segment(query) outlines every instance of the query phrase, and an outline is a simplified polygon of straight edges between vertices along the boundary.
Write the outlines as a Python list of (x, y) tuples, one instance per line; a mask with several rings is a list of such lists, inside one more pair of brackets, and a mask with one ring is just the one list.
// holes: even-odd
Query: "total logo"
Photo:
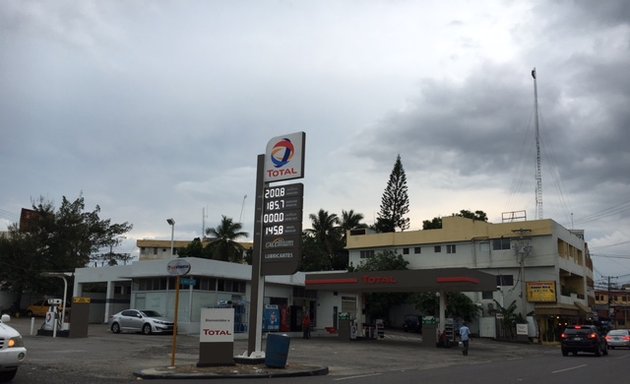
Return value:
[(218, 329), (220, 330), (210, 329), (202, 329), (203, 335), (210, 336), (229, 336), (233, 334), (228, 330)]
[(391, 276), (373, 277), (375, 276), (363, 276), (363, 282), (369, 284), (397, 284), (397, 282), (395, 278)]
[(292, 159), (295, 153), (295, 149), (291, 140), (287, 138), (284, 138), (274, 145), (271, 151), (271, 160), (275, 167), (278, 168), (282, 167), (289, 163)]
[(288, 164), (293, 158), (295, 154), (295, 149), (293, 144), (289, 138), (283, 138), (273, 146), (270, 155), (271, 161), (276, 169), (267, 170), (267, 176), (274, 178), (285, 176), (297, 175), (298, 171), (294, 167), (282, 168)]
[(267, 142), (265, 154), (264, 179), (267, 182), (272, 182), (303, 177), (305, 132), (297, 132), (296, 133), (286, 134), (274, 137)]

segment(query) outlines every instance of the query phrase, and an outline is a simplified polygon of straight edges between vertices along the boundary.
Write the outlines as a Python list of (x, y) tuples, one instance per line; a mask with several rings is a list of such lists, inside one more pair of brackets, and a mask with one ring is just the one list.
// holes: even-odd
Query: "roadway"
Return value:
[[(291, 339), (288, 364), (305, 364), (327, 366), (330, 373), (325, 376), (278, 378), (256, 378), (255, 383), (380, 383), (395, 384), (424, 382), (436, 384), (446, 383), (523, 384), (559, 384), (597, 382), (608, 380), (619, 382), (620, 377), (628, 372), (627, 366), (630, 362), (630, 350), (610, 350), (608, 356), (600, 357), (584, 354), (576, 356), (562, 357), (558, 346), (504, 343), (486, 339), (472, 339), (469, 356), (463, 356), (457, 347), (447, 349), (423, 346), (417, 335), (386, 330), (386, 339), (348, 342), (334, 337), (314, 334), (313, 339), (305, 340), (298, 337)], [(12, 383), (18, 384), (44, 382), (52, 384), (94, 383), (101, 384), (137, 382), (133, 372), (148, 368), (169, 366), (171, 361), (172, 335), (111, 334), (105, 325), (90, 325), (87, 339), (58, 338), (30, 335), (30, 319), (13, 319), (10, 324), (22, 333), (29, 355)], [(179, 335), (177, 339), (176, 363), (178, 367), (195, 365), (198, 360), (198, 336)], [(202, 383), (208, 380), (151, 380), (152, 383)], [(236, 340), (234, 350), (235, 355), (247, 349), (246, 340)], [(235, 379), (212, 379), (213, 383), (233, 383)], [(39, 318), (35, 328), (42, 322)]]

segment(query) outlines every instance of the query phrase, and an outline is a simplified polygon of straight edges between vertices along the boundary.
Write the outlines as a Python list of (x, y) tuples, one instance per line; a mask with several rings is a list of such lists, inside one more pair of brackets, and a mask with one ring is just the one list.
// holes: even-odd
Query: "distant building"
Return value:
[(603, 320), (610, 321), (611, 325), (616, 328), (627, 328), (630, 323), (630, 287), (625, 286), (620, 289), (615, 287), (610, 289), (601, 289), (595, 290), (595, 304), (594, 308), (597, 313), (599, 320)]
[[(139, 261), (156, 260), (171, 258), (171, 240), (151, 240), (141, 239), (136, 241), (136, 244), (139, 249)], [(179, 254), (179, 250), (187, 248), (192, 241), (173, 240), (173, 252), (176, 256)], [(252, 249), (254, 243), (250, 242), (239, 242), (246, 252)], [(203, 242), (204, 246), (208, 244), (211, 240), (206, 238)]]
[(401, 255), (409, 262), (408, 269), (427, 269), (465, 267), (496, 275), (497, 291), (468, 293), (471, 298), (482, 310), (479, 328), (480, 336), (495, 337), (496, 330), (497, 303), (506, 309), (514, 301), (517, 306), (516, 312), (526, 316), (532, 314), (539, 331), (538, 336), (544, 341), (555, 341), (566, 323), (576, 323), (593, 316), (591, 308), (595, 303), (592, 261), (589, 254), (583, 231), (573, 231), (565, 228), (551, 219), (513, 222), (495, 224), (456, 216), (442, 218), (443, 227), (439, 229), (385, 233), (374, 233), (369, 230), (355, 230), (348, 232), (347, 245), (351, 265), (358, 266), (363, 260), (387, 249)]

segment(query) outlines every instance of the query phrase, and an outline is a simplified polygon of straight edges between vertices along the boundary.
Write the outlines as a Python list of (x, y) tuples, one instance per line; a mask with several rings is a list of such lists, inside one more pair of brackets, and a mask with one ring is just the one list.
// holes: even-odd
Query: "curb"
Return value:
[(240, 373), (236, 372), (232, 373), (218, 372), (216, 368), (227, 368), (225, 367), (219, 367), (200, 369), (196, 372), (186, 372), (178, 371), (165, 367), (144, 369), (139, 371), (133, 372), (133, 375), (139, 378), (147, 380), (156, 379), (200, 379), (253, 378), (295, 377), (327, 375), (329, 371), (328, 367), (310, 366), (303, 366), (302, 369), (289, 370), (285, 369), (272, 369), (265, 367), (261, 368), (260, 373)]

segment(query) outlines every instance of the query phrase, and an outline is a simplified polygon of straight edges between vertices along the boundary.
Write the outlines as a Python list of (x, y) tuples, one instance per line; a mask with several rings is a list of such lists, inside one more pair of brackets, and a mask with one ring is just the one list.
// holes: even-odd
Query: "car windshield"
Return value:
[(162, 317), (161, 314), (156, 311), (150, 310), (142, 310), (144, 311), (140, 311), (147, 317)]
[(611, 330), (609, 333), (610, 336), (623, 336), (628, 335), (628, 331), (626, 330)]

